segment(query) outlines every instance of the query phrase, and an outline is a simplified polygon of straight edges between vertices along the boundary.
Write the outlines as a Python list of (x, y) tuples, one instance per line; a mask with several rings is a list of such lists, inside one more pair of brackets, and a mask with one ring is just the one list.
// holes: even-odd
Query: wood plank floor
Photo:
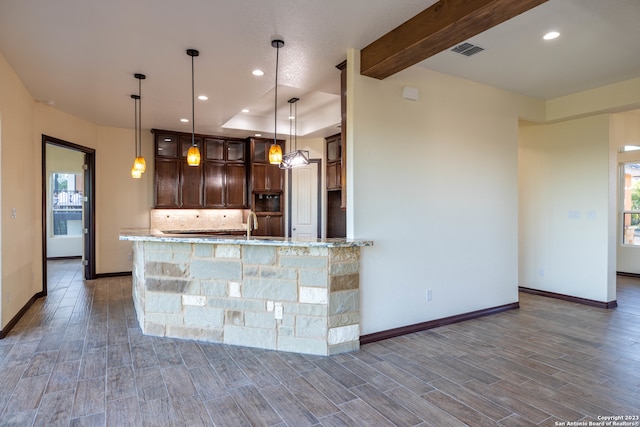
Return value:
[[(131, 278), (124, 277), (82, 282), (79, 262), (59, 261), (49, 265), (49, 296), (36, 302), (0, 346), (0, 425), (5, 426), (432, 426), (558, 426), (562, 423), (598, 421), (598, 417), (640, 416), (640, 280), (618, 276), (618, 309), (606, 310), (521, 293), (521, 309), (366, 345), (359, 352), (329, 357), (308, 356), (189, 341), (143, 336), (136, 323), (131, 297)], [(640, 426), (638, 418), (625, 425)]]

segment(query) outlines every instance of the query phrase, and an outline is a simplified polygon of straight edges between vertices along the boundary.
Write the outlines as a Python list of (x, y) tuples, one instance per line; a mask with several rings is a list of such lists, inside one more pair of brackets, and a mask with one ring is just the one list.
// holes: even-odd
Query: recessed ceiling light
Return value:
[(295, 119), (295, 116), (288, 116), (288, 119), (291, 120)]
[(181, 118), (180, 121), (184, 123), (188, 123), (189, 121), (189, 120), (185, 118)]
[(259, 133), (256, 133), (255, 135), (256, 137), (260, 137), (263, 135)]
[(244, 113), (247, 113), (251, 110), (245, 108), (245, 109), (240, 110)]
[(252, 71), (252, 74), (255, 76), (262, 76), (264, 75), (264, 71), (263, 71), (259, 69), (256, 69)]
[(560, 33), (556, 31), (552, 31), (547, 33), (543, 36), (544, 41), (545, 40), (551, 40), (555, 39), (559, 37)]
[(203, 100), (204, 101), (208, 100), (208, 96), (204, 95), (199, 95), (198, 98), (199, 100)]

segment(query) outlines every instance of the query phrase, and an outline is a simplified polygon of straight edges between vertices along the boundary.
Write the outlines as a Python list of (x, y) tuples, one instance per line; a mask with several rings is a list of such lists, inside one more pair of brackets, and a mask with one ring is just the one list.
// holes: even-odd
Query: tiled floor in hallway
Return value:
[(595, 421), (600, 417), (640, 415), (640, 280), (618, 277), (618, 309), (605, 310), (521, 293), (521, 309), (363, 346), (359, 352), (329, 357), (308, 356), (198, 342), (143, 336), (137, 325), (132, 305), (130, 276), (82, 282), (79, 262), (57, 261), (49, 266), (49, 297), (37, 301), (10, 334), (0, 342), (0, 425), (5, 426), (251, 426), (556, 426), (556, 422)]

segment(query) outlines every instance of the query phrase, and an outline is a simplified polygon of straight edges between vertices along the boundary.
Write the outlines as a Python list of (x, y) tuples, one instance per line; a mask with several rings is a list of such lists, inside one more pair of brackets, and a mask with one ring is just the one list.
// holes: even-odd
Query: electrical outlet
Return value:
[(128, 260), (131, 261), (133, 260), (133, 255), (134, 254), (130, 253), (128, 255)]
[(426, 291), (426, 302), (431, 302), (432, 300), (432, 291), (433, 290), (429, 289), (427, 290)]
[(272, 301), (267, 301), (266, 304), (266, 308), (268, 312), (273, 312), (274, 310), (274, 302)]
[(276, 320), (282, 320), (283, 318), (283, 307), (282, 303), (275, 303), (274, 310), (274, 315)]

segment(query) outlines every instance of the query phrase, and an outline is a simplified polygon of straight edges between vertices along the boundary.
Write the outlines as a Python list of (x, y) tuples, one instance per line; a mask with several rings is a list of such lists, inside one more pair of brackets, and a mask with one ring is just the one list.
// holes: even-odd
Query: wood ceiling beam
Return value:
[(378, 79), (383, 79), (420, 62), (444, 50), (452, 47), (476, 35), (535, 7), (549, 0), (439, 0), (439, 1), (364, 48), (361, 52), (361, 74)]

